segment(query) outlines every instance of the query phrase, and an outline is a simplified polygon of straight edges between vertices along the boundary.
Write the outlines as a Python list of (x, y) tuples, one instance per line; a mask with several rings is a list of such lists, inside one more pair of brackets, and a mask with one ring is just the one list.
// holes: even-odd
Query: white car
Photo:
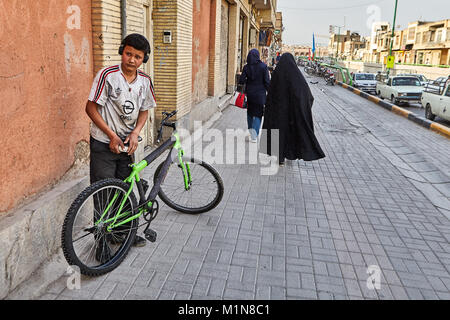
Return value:
[(434, 90), (427, 89), (423, 92), (421, 100), (422, 105), (425, 109), (425, 117), (432, 121), (438, 116), (446, 120), (450, 121), (450, 82), (446, 87), (438, 91)]
[(353, 77), (353, 87), (354, 87), (364, 92), (376, 94), (376, 87), (377, 81), (375, 78), (375, 74), (369, 73), (354, 73), (352, 79)]
[(421, 84), (417, 77), (413, 76), (393, 76), (384, 81), (377, 82), (376, 90), (378, 95), (383, 99), (385, 98), (390, 100), (394, 104), (405, 102), (406, 103), (413, 102), (415, 101), (420, 102), (422, 94), (424, 88)]

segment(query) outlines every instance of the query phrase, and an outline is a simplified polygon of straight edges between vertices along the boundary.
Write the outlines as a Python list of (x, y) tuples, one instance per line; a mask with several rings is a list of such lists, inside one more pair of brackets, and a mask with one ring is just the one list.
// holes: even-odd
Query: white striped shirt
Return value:
[[(94, 80), (88, 99), (93, 102), (99, 105), (98, 111), (106, 123), (120, 138), (124, 139), (134, 130), (138, 118), (139, 112), (147, 110), (156, 106), (156, 105), (153, 85), (150, 76), (138, 69), (136, 79), (129, 84), (122, 72), (121, 65), (112, 66), (104, 68), (98, 72)], [(92, 137), (100, 142), (109, 143), (110, 141), (107, 135), (92, 122), (90, 132)]]

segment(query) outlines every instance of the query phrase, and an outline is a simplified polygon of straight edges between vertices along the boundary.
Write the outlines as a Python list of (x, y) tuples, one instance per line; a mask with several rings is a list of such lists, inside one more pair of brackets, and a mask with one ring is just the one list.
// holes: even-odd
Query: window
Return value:
[(419, 86), (421, 85), (418, 79), (416, 78), (408, 77), (404, 77), (406, 78), (394, 78), (393, 81), (392, 85), (395, 86)]
[(356, 81), (357, 80), (375, 80), (375, 75), (373, 74), (355, 74)]
[(422, 33), (417, 33), (416, 38), (417, 44), (421, 44), (422, 40)]
[(434, 31), (430, 31), (429, 43), (430, 42), (435, 42), (435, 40), (436, 32)]
[(442, 30), (439, 30), (437, 33), (436, 42), (438, 42), (438, 43), (442, 42)]
[(447, 90), (446, 95), (448, 97), (450, 97), (450, 86)]
[(414, 40), (416, 30), (415, 26), (414, 28), (410, 28), (408, 32), (408, 40)]
[(405, 34), (404, 33), (402, 41), (402, 45), (406, 45), (407, 39), (407, 35)]
[(447, 28), (447, 30), (446, 41), (450, 41), (450, 28)]
[(428, 41), (427, 36), (428, 38), (428, 32), (423, 32), (422, 41), (422, 43), (426, 43)]
[(423, 52), (422, 52), (418, 54), (418, 64), (423, 64), (423, 60), (424, 56)]

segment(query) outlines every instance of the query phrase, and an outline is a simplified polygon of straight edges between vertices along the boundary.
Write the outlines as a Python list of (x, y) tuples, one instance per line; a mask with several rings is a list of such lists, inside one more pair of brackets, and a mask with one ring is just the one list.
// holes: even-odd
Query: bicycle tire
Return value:
[[(77, 266), (82, 274), (89, 276), (98, 276), (109, 272), (118, 267), (127, 255), (135, 238), (137, 230), (138, 219), (131, 220), (127, 226), (109, 233), (105, 232), (101, 233), (100, 227), (94, 227), (94, 220), (97, 213), (95, 208), (96, 204), (102, 206), (110, 201), (103, 199), (106, 191), (106, 199), (109, 199), (112, 194), (107, 191), (119, 191), (125, 195), (129, 188), (128, 184), (118, 179), (107, 179), (101, 180), (91, 185), (79, 194), (70, 207), (67, 213), (62, 227), (61, 240), (63, 252), (67, 262), (72, 266)], [(134, 193), (131, 192), (123, 208), (131, 212), (136, 208), (137, 202)], [(86, 244), (80, 247), (74, 247), (74, 234), (79, 238), (75, 241), (85, 239)], [(115, 242), (112, 244), (107, 242), (115, 240), (115, 234), (123, 237), (120, 243)], [(110, 259), (106, 260), (103, 256), (103, 250), (109, 252)], [(73, 229), (78, 228), (85, 234), (80, 237)], [(83, 224), (91, 225), (90, 229), (97, 228), (92, 232), (83, 227)], [(83, 253), (88, 249), (87, 261), (83, 261)], [(81, 219), (81, 226), (74, 227), (78, 217)], [(110, 252), (117, 243), (117, 249), (113, 255)], [(87, 263), (92, 254), (92, 265)], [(114, 211), (116, 203), (115, 201), (110, 211)], [(87, 242), (93, 236), (93, 243)], [(117, 203), (120, 203), (121, 199), (119, 194)], [(104, 249), (99, 249), (100, 242)], [(113, 213), (107, 216), (112, 217)], [(102, 208), (99, 212), (103, 212)]]
[[(172, 163), (166, 176), (164, 181), (161, 185), (158, 195), (161, 200), (171, 208), (180, 212), (188, 214), (198, 214), (212, 210), (221, 202), (223, 196), (224, 190), (223, 182), (218, 172), (210, 165), (202, 161), (196, 160), (192, 158), (183, 157), (183, 161), (189, 163), (191, 169), (191, 173), (193, 181), (197, 186), (196, 173), (196, 168), (203, 168), (205, 173), (209, 173), (213, 179), (210, 185), (217, 185), (212, 190), (210, 186), (203, 192), (192, 190), (192, 188), (185, 190), (182, 170), (175, 167), (180, 165)], [(193, 201), (193, 196), (197, 197), (196, 199), (208, 197), (211, 201), (196, 207), (179, 204), (174, 197), (168, 194), (168, 187), (173, 177), (174, 181), (174, 184), (178, 186), (180, 198), (191, 198)], [(154, 182), (155, 184), (162, 167), (164, 163), (161, 163), (157, 168), (154, 175)], [(178, 171), (175, 169), (180, 170), (174, 179), (174, 171)], [(211, 191), (215, 194), (209, 195), (205, 195)]]

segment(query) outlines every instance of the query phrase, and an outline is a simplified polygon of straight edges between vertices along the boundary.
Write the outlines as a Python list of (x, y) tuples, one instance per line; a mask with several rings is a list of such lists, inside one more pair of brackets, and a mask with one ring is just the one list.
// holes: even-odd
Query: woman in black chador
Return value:
[[(282, 55), (273, 73), (268, 93), (264, 115), (264, 120), (263, 129), (266, 129), (262, 138), (261, 152), (271, 155), (275, 150), (274, 145), (275, 141), (271, 141), (271, 129), (279, 129), (279, 155), (273, 154), (278, 157), (280, 165), (283, 165), (285, 159), (293, 160), (300, 159), (307, 161), (317, 160), (325, 157), (325, 156), (314, 133), (314, 128), (312, 114), (312, 107), (314, 98), (306, 81), (297, 66), (293, 56), (289, 52)], [(266, 147), (263, 143), (267, 143)]]

